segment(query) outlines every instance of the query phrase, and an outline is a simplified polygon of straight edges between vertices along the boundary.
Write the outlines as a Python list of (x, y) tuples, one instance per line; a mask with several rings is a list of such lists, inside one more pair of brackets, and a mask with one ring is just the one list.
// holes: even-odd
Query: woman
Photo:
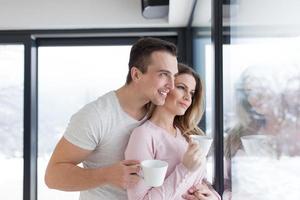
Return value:
[[(149, 119), (141, 126), (134, 130), (130, 138), (125, 154), (125, 158), (138, 160), (157, 159), (167, 161), (169, 165), (164, 183), (162, 186), (155, 188), (147, 187), (141, 179), (134, 188), (128, 189), (128, 194), (129, 200), (156, 199), (154, 200), (164, 199), (168, 200), (187, 199), (202, 199), (213, 200), (219, 198), (216, 192), (211, 188), (208, 192), (201, 184), (206, 174), (206, 165), (204, 156), (202, 155), (198, 144), (194, 143), (189, 140), (189, 135), (196, 134), (204, 135), (197, 125), (201, 118), (203, 111), (203, 90), (200, 78), (191, 68), (183, 64), (178, 64), (178, 73), (175, 78), (175, 88), (169, 93), (163, 106), (157, 106), (149, 116)], [(202, 192), (198, 189), (201, 187), (206, 192)], [(200, 184), (200, 187), (193, 187)]]

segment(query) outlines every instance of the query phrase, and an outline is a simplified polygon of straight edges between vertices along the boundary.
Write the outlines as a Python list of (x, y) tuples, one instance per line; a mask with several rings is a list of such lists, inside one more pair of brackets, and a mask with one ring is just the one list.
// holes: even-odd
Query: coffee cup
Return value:
[(190, 135), (190, 139), (194, 142), (197, 142), (200, 146), (201, 151), (203, 154), (203, 155), (207, 156), (208, 153), (212, 143), (213, 139), (211, 137), (203, 135)]
[(275, 155), (276, 151), (276, 144), (275, 139), (273, 136), (267, 135), (247, 135), (249, 136), (245, 136), (241, 137), (242, 144), (247, 155), (250, 156), (267, 156), (267, 157), (271, 156), (271, 157)]
[(152, 187), (158, 187), (162, 185), (164, 181), (168, 166), (168, 163), (164, 161), (160, 160), (145, 160), (141, 162), (142, 176), (144, 180), (146, 185)]

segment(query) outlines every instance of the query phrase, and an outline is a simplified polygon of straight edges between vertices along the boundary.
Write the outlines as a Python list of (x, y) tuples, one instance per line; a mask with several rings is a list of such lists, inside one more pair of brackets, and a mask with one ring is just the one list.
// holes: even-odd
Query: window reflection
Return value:
[[(224, 50), (224, 123), (225, 181), (225, 188), (224, 199), (249, 200), (300, 199), (300, 194), (298, 181), (300, 177), (300, 150), (299, 111), (300, 105), (299, 101), (300, 89), (300, 60), (294, 53), (300, 44), (300, 39), (285, 39), (272, 38), (268, 39), (259, 39), (239, 40), (239, 44), (225, 45)], [(278, 41), (285, 44), (284, 49), (278, 50), (275, 46)]]

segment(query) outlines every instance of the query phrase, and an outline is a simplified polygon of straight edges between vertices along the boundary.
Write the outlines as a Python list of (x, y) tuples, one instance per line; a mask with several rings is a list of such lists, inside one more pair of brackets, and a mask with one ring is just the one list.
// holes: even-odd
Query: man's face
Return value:
[(164, 51), (156, 51), (151, 54), (150, 58), (150, 62), (148, 66), (147, 72), (141, 75), (141, 78), (139, 82), (140, 87), (140, 92), (142, 92), (147, 101), (151, 101), (154, 105), (163, 105), (165, 101), (166, 97), (170, 90), (174, 89), (174, 76), (178, 71), (177, 62), (177, 58), (169, 53)]

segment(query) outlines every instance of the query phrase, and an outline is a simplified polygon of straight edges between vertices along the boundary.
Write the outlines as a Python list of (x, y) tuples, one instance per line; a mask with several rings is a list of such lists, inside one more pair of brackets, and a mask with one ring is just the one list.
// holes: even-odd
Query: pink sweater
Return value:
[(148, 120), (142, 125), (136, 128), (131, 135), (125, 154), (125, 159), (134, 159), (142, 161), (149, 159), (159, 159), (168, 162), (168, 168), (165, 180), (163, 185), (155, 188), (146, 186), (143, 180), (140, 180), (134, 188), (127, 190), (129, 200), (179, 200), (183, 199), (181, 196), (186, 193), (189, 188), (194, 185), (201, 182), (205, 175), (206, 171), (206, 163), (203, 163), (199, 169), (194, 172), (189, 172), (181, 162), (184, 154), (187, 150), (188, 144), (178, 128), (176, 137), (173, 136), (165, 130), (157, 126)]

